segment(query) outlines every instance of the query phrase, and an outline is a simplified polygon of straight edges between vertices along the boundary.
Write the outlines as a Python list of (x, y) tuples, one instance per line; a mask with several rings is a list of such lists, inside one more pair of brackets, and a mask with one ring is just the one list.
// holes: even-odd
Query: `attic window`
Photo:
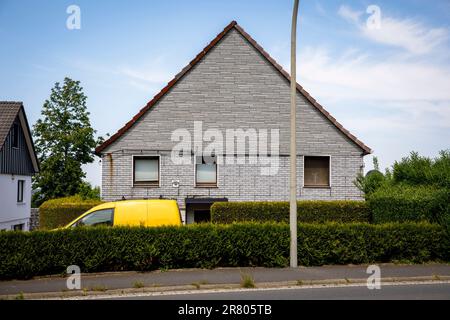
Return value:
[(18, 148), (19, 146), (19, 125), (16, 123), (14, 123), (12, 129), (11, 135), (12, 147), (14, 148)]

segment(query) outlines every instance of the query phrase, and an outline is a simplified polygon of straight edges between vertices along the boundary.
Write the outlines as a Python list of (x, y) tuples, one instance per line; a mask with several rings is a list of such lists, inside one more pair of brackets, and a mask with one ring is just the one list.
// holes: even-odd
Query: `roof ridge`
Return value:
[[(251, 36), (233, 19), (218, 35), (185, 67), (158, 93), (127, 123), (101, 145), (96, 148), (95, 153), (98, 155), (107, 147), (114, 142), (129, 129), (152, 107), (182, 78), (232, 29), (236, 30), (266, 59), (290, 82), (291, 80), (290, 74), (281, 67)], [(348, 138), (357, 145), (364, 151), (364, 154), (368, 154), (372, 153), (372, 150), (347, 130), (321, 105), (300, 85), (296, 82), (297, 91), (299, 92), (337, 128)]]

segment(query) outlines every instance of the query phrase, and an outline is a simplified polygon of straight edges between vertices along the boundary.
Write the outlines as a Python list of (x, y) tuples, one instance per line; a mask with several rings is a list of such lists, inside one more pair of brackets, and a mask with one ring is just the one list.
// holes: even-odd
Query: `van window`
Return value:
[(102, 209), (104, 210), (99, 210), (91, 213), (75, 223), (73, 226), (112, 226), (113, 224), (113, 215), (114, 209)]

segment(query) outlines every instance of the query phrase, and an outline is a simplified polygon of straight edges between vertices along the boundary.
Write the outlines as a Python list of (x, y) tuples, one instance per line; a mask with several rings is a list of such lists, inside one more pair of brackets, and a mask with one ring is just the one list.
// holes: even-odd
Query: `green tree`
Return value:
[(445, 188), (450, 188), (450, 150), (441, 150), (438, 157), (432, 158), (421, 156), (416, 152), (412, 152), (408, 157), (404, 157), (401, 161), (393, 163), (393, 177), (395, 183), (405, 183), (411, 185), (432, 185)]
[(38, 205), (49, 199), (74, 195), (80, 192), (83, 187), (83, 180), (85, 176), (81, 165), (93, 162), (94, 158), (93, 150), (97, 144), (94, 138), (95, 131), (91, 126), (86, 104), (87, 98), (79, 82), (66, 77), (62, 86), (57, 82), (51, 92), (50, 98), (44, 102), (41, 117), (33, 127), (36, 151), (41, 165), (41, 172), (34, 178), (33, 185), (34, 194), (33, 199), (34, 205)]
[(89, 182), (83, 181), (80, 185), (78, 194), (83, 200), (92, 199), (96, 200), (100, 200), (100, 187), (96, 186), (97, 187), (92, 187), (92, 186)]
[(374, 192), (379, 188), (385, 183), (387, 182), (389, 175), (384, 175), (380, 172), (379, 167), (378, 158), (374, 156), (373, 163), (374, 169), (368, 172), (365, 176), (361, 173), (358, 173), (356, 180), (354, 182), (355, 186), (360, 190), (367, 196)]

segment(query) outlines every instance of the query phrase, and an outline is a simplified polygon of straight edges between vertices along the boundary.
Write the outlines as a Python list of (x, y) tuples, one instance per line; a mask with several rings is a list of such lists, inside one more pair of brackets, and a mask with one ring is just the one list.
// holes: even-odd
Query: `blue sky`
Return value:
[[(288, 71), (289, 65), (290, 24), (292, 0), (238, 1), (74, 1), (51, 0), (41, 1), (0, 0), (0, 100), (23, 101), (31, 125), (38, 119), (43, 102), (47, 99), (54, 84), (68, 76), (81, 82), (87, 95), (92, 124), (99, 134), (114, 133), (143, 106), (210, 41), (231, 21), (235, 20)], [(298, 81), (334, 116), (349, 130), (373, 149), (383, 169), (413, 150), (433, 157), (440, 150), (450, 148), (450, 0), (347, 1), (303, 0), (300, 5), (300, 15), (298, 55)], [(81, 30), (66, 29), (67, 7), (74, 4), (81, 8)], [(366, 22), (370, 15), (366, 11), (369, 5), (377, 5), (381, 11), (380, 29), (373, 30), (367, 29)], [(88, 180), (100, 186), (100, 168), (98, 162), (85, 167)], [(367, 168), (371, 168), (371, 157), (366, 157)]]

